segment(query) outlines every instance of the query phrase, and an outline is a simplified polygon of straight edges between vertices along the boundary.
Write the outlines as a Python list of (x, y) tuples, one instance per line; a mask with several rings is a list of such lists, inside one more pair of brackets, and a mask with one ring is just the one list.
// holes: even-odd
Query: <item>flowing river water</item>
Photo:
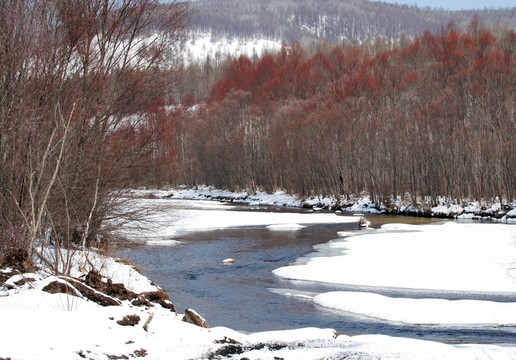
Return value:
[[(387, 322), (331, 310), (317, 306), (310, 299), (281, 295), (286, 292), (318, 293), (337, 290), (354, 291), (367, 291), (395, 297), (434, 297), (450, 299), (462, 299), (466, 298), (501, 301), (515, 301), (508, 295), (471, 294), (443, 292), (419, 291), (334, 285), (303, 281), (292, 281), (275, 276), (271, 271), (293, 262), (300, 257), (314, 252), (313, 246), (335, 239), (338, 231), (346, 230), (359, 231), (356, 224), (312, 225), (297, 231), (271, 231), (263, 227), (246, 227), (188, 233), (174, 238), (179, 244), (171, 246), (134, 245), (123, 250), (121, 255), (140, 265), (142, 272), (169, 293), (179, 313), (190, 307), (203, 315), (211, 326), (224, 326), (244, 332), (251, 332), (309, 327), (332, 328), (341, 334), (351, 335), (366, 334), (381, 334), (439, 341), (449, 343), (516, 343), (516, 328), (491, 326), (415, 326)], [(427, 223), (443, 220), (379, 215), (367, 215), (374, 228), (387, 223)], [(302, 211), (306, 210), (261, 208), (242, 206), (241, 210), (266, 211)], [(229, 265), (222, 263), (225, 258), (235, 258), (234, 264)]]

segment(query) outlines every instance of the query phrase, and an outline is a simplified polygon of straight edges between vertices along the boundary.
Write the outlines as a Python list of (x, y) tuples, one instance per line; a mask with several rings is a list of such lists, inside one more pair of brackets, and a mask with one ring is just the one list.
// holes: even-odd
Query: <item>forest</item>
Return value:
[(391, 200), (400, 197), (416, 204), (445, 197), (451, 202), (467, 200), (510, 201), (516, 198), (516, 115), (516, 32), (511, 28), (486, 29), (475, 16), (464, 32), (451, 23), (438, 33), (427, 31), (416, 37), (403, 36), (395, 40), (382, 37), (360, 42), (344, 42), (334, 45), (326, 39), (308, 48), (296, 41), (285, 44), (280, 51), (259, 56), (217, 59), (188, 64), (179, 61), (191, 12), (188, 1), (163, 4), (159, 0), (91, 1), (34, 0), (30, 2), (0, 1), (0, 181), (0, 258), (11, 248), (25, 248), (29, 256), (36, 254), (57, 272), (65, 272), (70, 265), (57, 250), (53, 256), (43, 253), (46, 244), (84, 250), (89, 244), (109, 241), (113, 224), (135, 219), (137, 214), (120, 206), (119, 191), (138, 186), (211, 185), (219, 188), (275, 191), (279, 189), (302, 196), (319, 195), (352, 196), (366, 192), (374, 202), (388, 206)]
[(297, 42), (284, 46), (280, 52), (252, 60), (243, 56), (229, 63), (220, 78), (210, 90), (206, 100), (193, 107), (193, 96), (185, 97), (184, 106), (168, 108), (159, 107), (148, 117), (148, 126), (135, 130), (142, 141), (148, 142), (150, 159), (146, 163), (148, 170), (133, 179), (142, 185), (153, 173), (157, 184), (207, 184), (226, 189), (283, 189), (299, 195), (350, 195), (368, 192), (376, 203), (386, 203), (399, 196), (416, 204), (423, 198), (435, 203), (442, 196), (451, 201), (499, 199), (510, 202), (516, 195), (516, 117), (516, 33), (510, 28), (495, 33), (481, 26), (478, 18), (474, 18), (465, 32), (457, 31), (452, 23), (439, 34), (427, 31), (421, 36), (393, 46), (386, 41), (382, 43), (327, 47), (312, 55)]

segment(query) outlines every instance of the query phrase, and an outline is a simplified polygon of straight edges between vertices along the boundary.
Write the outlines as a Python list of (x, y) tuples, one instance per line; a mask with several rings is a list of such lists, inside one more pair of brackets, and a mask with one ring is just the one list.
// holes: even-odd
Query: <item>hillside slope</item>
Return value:
[(452, 20), (459, 31), (464, 31), (474, 16), (478, 15), (485, 27), (500, 25), (512, 28), (516, 26), (516, 7), (509, 9), (492, 9), (457, 11), (452, 11), (361, 0), (283, 0), (204, 0), (192, 3), (194, 14), (192, 21), (193, 28), (197, 31), (212, 32), (215, 41), (219, 37), (239, 37), (246, 38), (259, 36), (263, 38), (278, 39), (287, 42), (297, 40), (307, 43), (325, 38), (334, 43), (345, 39), (360, 41), (380, 35), (385, 37), (398, 38), (403, 34), (411, 36), (421, 35), (426, 30), (437, 33)]

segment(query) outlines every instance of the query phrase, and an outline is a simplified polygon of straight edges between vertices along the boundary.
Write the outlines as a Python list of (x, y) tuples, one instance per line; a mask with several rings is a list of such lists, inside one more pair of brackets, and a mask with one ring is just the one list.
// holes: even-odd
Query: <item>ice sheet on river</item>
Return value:
[(124, 226), (119, 235), (133, 240), (146, 239), (148, 244), (162, 244), (162, 242), (188, 232), (241, 227), (266, 227), (271, 230), (293, 231), (301, 229), (304, 225), (313, 224), (343, 224), (358, 223), (359, 218), (350, 216), (338, 216), (333, 213), (326, 212), (322, 213), (307, 213), (242, 210), (237, 206), (214, 201), (200, 201), (174, 200), (159, 198), (152, 199), (130, 199), (125, 206), (136, 209), (144, 210), (149, 209), (149, 213), (141, 223), (132, 223), (133, 227)]
[[(425, 225), (421, 226), (394, 224), (384, 226), (379, 230), (373, 230), (333, 241), (320, 247), (322, 256), (312, 255), (299, 261), (295, 264), (274, 270), (275, 274), (289, 279), (304, 280), (341, 284), (387, 288), (442, 290), (468, 292), (516, 293), (515, 273), (516, 249), (516, 227), (512, 225), (492, 224), (467, 224), (447, 223), (443, 225)], [(497, 324), (506, 325), (515, 323), (516, 303), (504, 303), (474, 300), (414, 299), (393, 298), (370, 293), (332, 292), (315, 296), (314, 301), (318, 305), (388, 321), (416, 324)]]
[(313, 298), (314, 303), (325, 307), (397, 323), (420, 325), (489, 325), (512, 326), (516, 323), (516, 302), (504, 302), (469, 300), (453, 300), (425, 298), (421, 299), (389, 297), (373, 293), (355, 292), (329, 292), (318, 295)]
[(401, 225), (384, 226), (379, 230), (373, 230), (330, 242), (321, 250), (331, 250), (331, 256), (311, 257), (305, 264), (287, 266), (274, 270), (275, 274), (288, 279), (307, 280), (340, 284), (417, 289), (429, 289), (459, 291), (498, 292), (516, 292), (516, 227), (512, 225), (496, 224), (465, 224), (447, 223), (443, 225)]

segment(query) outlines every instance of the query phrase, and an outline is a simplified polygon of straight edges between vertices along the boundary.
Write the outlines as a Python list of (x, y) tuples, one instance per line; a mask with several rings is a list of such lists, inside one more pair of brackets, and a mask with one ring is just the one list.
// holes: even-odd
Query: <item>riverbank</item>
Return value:
[[(117, 296), (96, 290), (85, 281), (89, 274), (78, 266), (73, 269), (74, 278), (50, 276), (43, 271), (28, 273), (18, 273), (14, 268), (5, 268), (0, 271), (2, 278), (0, 289), (0, 317), (2, 321), (0, 328), (0, 359), (137, 359), (253, 359), (258, 360), (291, 359), (442, 359), (510, 359), (516, 350), (516, 346), (476, 345), (450, 345), (427, 341), (376, 335), (349, 336), (337, 333), (331, 329), (307, 328), (246, 334), (223, 327), (205, 328), (184, 321), (184, 312), (175, 312), (168, 301), (158, 304), (156, 299), (144, 294), (161, 292), (160, 288), (124, 261), (89, 253), (88, 258), (102, 274), (101, 282), (107, 284), (111, 281), (117, 287), (135, 293), (136, 299), (122, 300)], [(95, 298), (113, 302), (109, 305), (99, 303)], [(78, 265), (85, 259), (77, 257)]]
[(429, 217), (465, 219), (511, 223), (516, 223), (516, 200), (500, 203), (499, 199), (480, 201), (463, 200), (440, 198), (438, 205), (432, 205), (430, 201), (421, 198), (414, 202), (406, 198), (396, 197), (382, 203), (374, 203), (368, 194), (364, 194), (338, 198), (334, 196), (316, 196), (303, 198), (280, 191), (273, 193), (268, 193), (260, 191), (252, 192), (245, 191), (237, 192), (228, 191), (206, 186), (199, 186), (194, 188), (179, 187), (175, 188), (150, 190), (144, 189), (130, 191), (135, 196), (151, 196), (176, 199), (214, 200), (232, 203), (243, 203), (253, 205), (267, 205), (330, 210), (357, 213), (382, 213), (396, 215), (421, 216)]

